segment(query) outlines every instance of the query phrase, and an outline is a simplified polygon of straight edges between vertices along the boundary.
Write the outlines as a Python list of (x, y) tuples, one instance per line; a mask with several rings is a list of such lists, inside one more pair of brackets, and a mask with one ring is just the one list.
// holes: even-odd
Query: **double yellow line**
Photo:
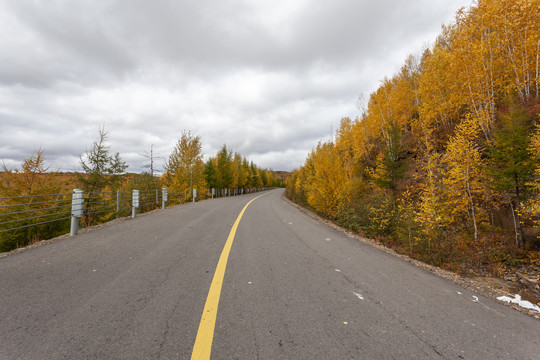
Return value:
[(238, 216), (229, 234), (228, 238), (220, 256), (209, 291), (202, 315), (191, 358), (193, 360), (209, 360), (210, 358), (214, 332), (220, 296), (227, 263), (230, 252), (239, 223), (245, 211), (250, 204), (257, 199), (268, 194), (268, 192), (253, 199), (246, 204)]

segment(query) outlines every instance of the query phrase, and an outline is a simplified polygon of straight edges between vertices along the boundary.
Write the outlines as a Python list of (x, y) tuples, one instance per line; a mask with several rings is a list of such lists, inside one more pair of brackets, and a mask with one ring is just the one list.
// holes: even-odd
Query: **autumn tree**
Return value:
[[(49, 168), (45, 164), (45, 157), (43, 149), (39, 149), (23, 160), (20, 169), (10, 169), (4, 164), (2, 165), (3, 173), (0, 179), (0, 202), (0, 224), (0, 252), (7, 251), (23, 246), (34, 240), (48, 239), (60, 234), (67, 229), (67, 222), (59, 220), (66, 217), (64, 211), (69, 211), (64, 205), (65, 201), (61, 195), (54, 195), (60, 193), (61, 189), (57, 182), (55, 173), (49, 172)], [(1, 231), (13, 228), (17, 229), (6, 231)], [(34, 226), (35, 222), (41, 224)]]
[(252, 180), (252, 175), (250, 166), (248, 161), (247, 158), (243, 157), (241, 165), (241, 170), (243, 174), (242, 176), (245, 177), (244, 187), (247, 188), (253, 187), (251, 186)]
[(232, 194), (233, 189), (236, 189), (236, 193), (241, 193), (241, 189), (247, 189), (260, 188), (264, 186), (272, 186), (275, 180), (271, 172), (265, 169), (260, 169), (252, 162), (248, 162), (248, 160), (239, 153), (234, 153), (224, 144), (215, 157), (211, 157), (205, 164), (204, 169), (204, 176), (209, 187), (218, 189), (220, 193)]
[(480, 205), (484, 201), (486, 189), (482, 181), (482, 177), (480, 171), (482, 163), (481, 156), (477, 141), (480, 128), (477, 121), (471, 116), (467, 116), (458, 126), (455, 133), (451, 138), (448, 144), (445, 158), (443, 162), (447, 168), (443, 182), (445, 198), (447, 205), (445, 215), (452, 221), (458, 220), (463, 223), (463, 219), (470, 219), (474, 234), (474, 239), (478, 240), (478, 223), (484, 214)]
[(44, 152), (41, 148), (24, 159), (21, 165), (21, 169), (9, 169), (5, 164), (1, 165), (5, 174), (5, 179), (0, 182), (0, 196), (5, 197), (25, 196), (49, 194), (59, 193), (59, 187), (55, 179), (55, 174), (49, 171), (50, 168), (45, 165), (45, 157)]
[(333, 218), (339, 213), (341, 206), (346, 195), (345, 191), (346, 187), (346, 175), (337, 150), (333, 143), (319, 143), (310, 156), (310, 160), (312, 172), (308, 176), (306, 186), (308, 190), (306, 198), (308, 204), (321, 213)]
[(532, 130), (528, 124), (527, 113), (521, 108), (512, 105), (508, 112), (502, 115), (499, 128), (495, 130), (493, 140), (486, 148), (486, 152), (489, 162), (486, 169), (490, 177), (490, 182), (492, 189), (500, 193), (507, 201), (510, 206), (514, 224), (516, 245), (523, 248), (523, 234), (521, 214), (522, 204), (530, 194), (530, 183), (533, 178), (535, 165), (529, 151)]
[(233, 159), (233, 165), (232, 163), (233, 173), (233, 187), (237, 189), (244, 188), (247, 184), (248, 177), (248, 173), (242, 165), (242, 157), (240, 153), (235, 152)]
[(179, 192), (189, 189), (199, 189), (206, 188), (206, 184), (204, 172), (204, 166), (201, 141), (200, 136), (192, 135), (190, 131), (183, 131), (172, 152), (165, 167), (167, 173), (168, 185), (171, 188)]
[(219, 188), (226, 189), (230, 189), (233, 185), (234, 181), (232, 152), (227, 149), (226, 145), (223, 146), (217, 155), (217, 166), (216, 170), (217, 176), (217, 183)]
[(509, 235), (500, 229), (513, 222), (516, 245), (523, 246), (524, 233), (530, 232), (531, 224), (540, 224), (540, 130), (532, 131), (540, 115), (540, 8), (538, 0), (481, 0), (457, 11), (454, 23), (444, 26), (434, 44), (417, 56), (409, 56), (398, 73), (382, 79), (378, 88), (370, 94), (367, 104), (359, 100), (360, 115), (355, 119), (343, 118), (334, 142), (318, 145), (287, 181), (287, 195), (296, 202), (309, 205), (321, 214), (336, 220), (340, 224), (379, 238), (387, 244), (406, 246), (409, 253), (439, 265), (459, 266), (473, 258), (479, 263), (489, 263), (495, 259), (507, 259), (510, 253), (515, 253), (512, 262), (536, 259), (535, 247), (539, 244), (531, 242), (527, 253), (506, 246), (501, 237)]
[(254, 188), (260, 188), (264, 185), (262, 179), (260, 172), (260, 171), (257, 167), (252, 161), (250, 164), (251, 182), (251, 186)]

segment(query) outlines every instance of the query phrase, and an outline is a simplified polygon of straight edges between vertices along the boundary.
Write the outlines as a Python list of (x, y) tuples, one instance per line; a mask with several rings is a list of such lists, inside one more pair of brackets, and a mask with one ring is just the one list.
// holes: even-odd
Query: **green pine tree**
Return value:
[(486, 155), (488, 159), (488, 164), (486, 171), (489, 177), (489, 183), (492, 189), (502, 195), (509, 203), (513, 216), (516, 240), (516, 246), (523, 247), (524, 242), (521, 221), (521, 211), (522, 203), (528, 198), (531, 189), (529, 185), (534, 173), (534, 163), (528, 150), (532, 131), (526, 111), (513, 105), (507, 113), (501, 116), (500, 127), (493, 132), (493, 140), (486, 148)]

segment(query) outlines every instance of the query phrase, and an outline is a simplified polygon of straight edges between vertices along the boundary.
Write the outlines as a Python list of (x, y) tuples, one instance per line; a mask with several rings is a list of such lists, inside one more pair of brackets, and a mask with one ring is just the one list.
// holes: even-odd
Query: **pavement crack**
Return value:
[(406, 325), (405, 324), (405, 328), (411, 330), (411, 333), (418, 339), (423, 343), (429, 347), (432, 351), (438, 355), (443, 359), (448, 359), (446, 356), (437, 350), (436, 346), (430, 343), (424, 339), (418, 334), (413, 330), (411, 329)]

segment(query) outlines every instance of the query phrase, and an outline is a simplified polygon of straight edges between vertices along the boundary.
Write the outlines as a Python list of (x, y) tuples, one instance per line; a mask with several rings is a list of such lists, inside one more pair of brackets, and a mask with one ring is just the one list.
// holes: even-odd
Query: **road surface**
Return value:
[(248, 202), (255, 199), (245, 210), (234, 235), (219, 296), (215, 327), (210, 335), (200, 335), (204, 343), (211, 343), (211, 359), (540, 359), (540, 322), (511, 308), (474, 293), (400, 259), (362, 243), (309, 217), (282, 199), (283, 190), (273, 190), (256, 199), (261, 193), (206, 201), (168, 208), (8, 256), (0, 259), (0, 359), (191, 359), (212, 280), (218, 275), (216, 267), (235, 222)]

